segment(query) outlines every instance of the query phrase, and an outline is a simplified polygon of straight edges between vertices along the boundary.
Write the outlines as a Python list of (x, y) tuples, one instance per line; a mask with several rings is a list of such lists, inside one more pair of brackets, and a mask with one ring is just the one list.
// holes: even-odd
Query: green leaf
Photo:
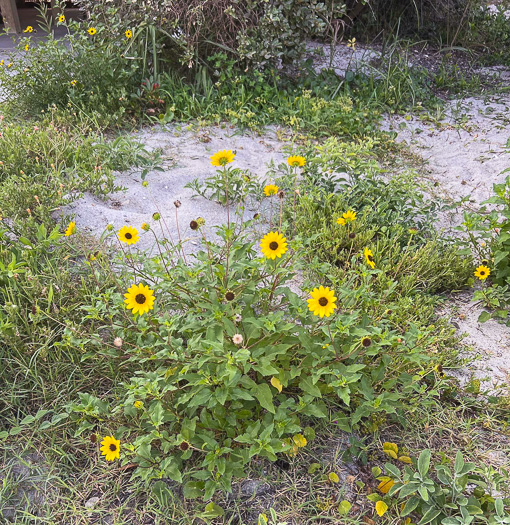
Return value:
[(223, 508), (213, 502), (208, 503), (205, 508), (205, 513), (201, 516), (204, 517), (211, 518), (215, 518), (221, 516), (223, 516), (225, 512)]
[(430, 450), (427, 449), (422, 451), (418, 459), (417, 466), (418, 464), (418, 470), (421, 476), (425, 477), (428, 472), (430, 464), (431, 454)]
[(465, 463), (463, 457), (463, 456), (460, 450), (458, 450), (456, 456), (454, 465), (454, 469), (455, 473), (460, 474), (463, 468)]
[(269, 385), (265, 383), (257, 385), (255, 389), (254, 394), (261, 406), (267, 410), (271, 413), (275, 414), (275, 408), (272, 401), (273, 397)]
[(418, 523), (418, 525), (424, 525), (431, 522), (433, 520), (440, 514), (441, 514), (441, 510), (432, 507), (428, 509), (428, 510), (423, 516), (421, 520)]
[(313, 384), (311, 378), (307, 376), (302, 376), (300, 380), (299, 387), (305, 392), (313, 396), (314, 397), (322, 397), (321, 393), (318, 387)]
[(404, 517), (411, 513), (416, 509), (420, 502), (420, 499), (417, 497), (411, 497), (406, 503), (401, 513), (401, 516)]
[(491, 319), (491, 314), (488, 312), (484, 311), (479, 315), (478, 320), (479, 323), (483, 323)]
[(338, 507), (338, 512), (342, 515), (347, 515), (349, 512), (352, 506), (350, 502), (346, 500), (342, 500)]
[(183, 487), (183, 496), (188, 499), (194, 499), (199, 497), (203, 494), (204, 488), (204, 482), (196, 482), (188, 481)]

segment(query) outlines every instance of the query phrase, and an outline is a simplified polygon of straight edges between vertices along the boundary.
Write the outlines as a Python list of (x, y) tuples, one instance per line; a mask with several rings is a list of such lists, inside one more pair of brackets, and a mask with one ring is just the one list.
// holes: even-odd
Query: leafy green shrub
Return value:
[(164, 39), (169, 59), (191, 67), (204, 62), (206, 58), (220, 50), (226, 51), (232, 58), (254, 65), (259, 68), (293, 61), (301, 57), (305, 49), (306, 40), (313, 36), (325, 34), (330, 28), (331, 20), (342, 17), (346, 6), (333, 0), (322, 2), (315, 0), (285, 0), (277, 2), (268, 2), (264, 0), (251, 0), (244, 2), (237, 0), (164, 0), (156, 2), (143, 2), (119, 0), (104, 0), (98, 1), (80, 0), (79, 4), (90, 11), (107, 25), (112, 17), (127, 20), (135, 29), (135, 37), (150, 27)]
[[(91, 122), (97, 121), (101, 123), (124, 124), (125, 114), (133, 105), (132, 97), (142, 80), (141, 57), (133, 56), (128, 60), (125, 55), (129, 40), (118, 28), (114, 20), (107, 26), (95, 24), (94, 21), (80, 22), (71, 20), (57, 23), (67, 27), (69, 32), (64, 38), (56, 39), (48, 26), (48, 34), (44, 40), (35, 41), (30, 33), (26, 33), (17, 43), (16, 49), (0, 68), (0, 79), (5, 99), (9, 105), (24, 116), (34, 117), (52, 106), (76, 112), (83, 112)], [(43, 19), (46, 13), (42, 10)]]
[[(417, 523), (437, 525), (468, 525), (472, 523), (510, 524), (510, 515), (505, 509), (505, 502), (500, 498), (496, 499), (491, 492), (500, 490), (508, 480), (508, 476), (489, 471), (490, 479), (484, 479), (488, 469), (476, 468), (475, 463), (465, 462), (462, 452), (457, 451), (452, 471), (446, 464), (436, 465), (434, 475), (430, 472), (431, 450), (424, 450), (411, 466), (406, 465), (402, 471), (390, 462), (385, 464), (386, 476), (381, 479), (380, 490), (388, 495), (382, 498), (376, 494), (368, 497), (379, 506), (380, 514), (384, 514), (392, 502), (400, 507), (399, 517), (416, 517)], [(378, 466), (373, 472), (378, 477), (382, 473)]]

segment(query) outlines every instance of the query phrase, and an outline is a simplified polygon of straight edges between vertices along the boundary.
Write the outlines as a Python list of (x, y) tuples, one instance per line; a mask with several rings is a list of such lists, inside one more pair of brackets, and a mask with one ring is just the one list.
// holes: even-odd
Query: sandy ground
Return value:
[[(210, 156), (220, 150), (229, 149), (235, 151), (236, 155), (233, 166), (246, 170), (262, 182), (266, 180), (265, 174), (270, 163), (278, 164), (284, 160), (282, 149), (284, 143), (277, 140), (274, 131), (268, 130), (263, 137), (249, 132), (243, 134), (232, 128), (209, 127), (198, 131), (182, 131), (179, 126), (168, 126), (164, 128), (158, 126), (138, 133), (135, 138), (145, 145), (148, 151), (160, 149), (165, 162), (162, 172), (151, 172), (146, 177), (148, 187), (143, 187), (140, 171), (132, 171), (117, 174), (116, 183), (126, 189), (103, 200), (88, 194), (61, 212), (74, 215), (78, 227), (97, 235), (102, 233), (109, 223), (118, 229), (124, 225), (131, 225), (139, 230), (142, 223), (147, 222), (161, 236), (160, 224), (166, 236), (176, 241), (178, 219), (182, 239), (187, 241), (185, 245), (186, 251), (193, 252), (198, 246), (199, 234), (191, 231), (189, 227), (190, 222), (198, 217), (205, 218), (208, 239), (213, 232), (213, 227), (227, 222), (226, 208), (215, 202), (199, 197), (193, 198), (194, 191), (184, 186), (196, 179), (202, 182), (216, 173), (216, 168), (210, 164)], [(143, 234), (136, 248), (154, 250), (154, 237), (150, 234)], [(161, 221), (158, 225), (151, 218), (156, 211), (161, 215)], [(246, 210), (244, 218), (251, 218), (256, 210)], [(175, 201), (180, 201), (181, 205), (176, 219)]]

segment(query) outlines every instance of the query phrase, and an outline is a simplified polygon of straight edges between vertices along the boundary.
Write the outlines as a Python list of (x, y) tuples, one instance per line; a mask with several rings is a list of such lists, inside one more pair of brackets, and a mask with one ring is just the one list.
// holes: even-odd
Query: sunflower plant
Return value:
[[(289, 286), (300, 265), (301, 238), (289, 238), (254, 219), (243, 223), (241, 229), (234, 223), (216, 228), (216, 241), (209, 241), (202, 221), (195, 221), (203, 239), (202, 248), (193, 256), (183, 256), (182, 245), (159, 238), (160, 255), (152, 258), (132, 250), (114, 263), (117, 270), (124, 268), (115, 287), (92, 295), (92, 303), (85, 306), (84, 326), (67, 326), (64, 343), (81, 349), (85, 360), (103, 357), (133, 370), (132, 379), (119, 386), (114, 395), (100, 400), (89, 396), (67, 407), (67, 413), (77, 426), (77, 436), (93, 429), (105, 434), (117, 427), (116, 437), (121, 440), (120, 461), (136, 465), (135, 475), (145, 480), (167, 477), (184, 484), (185, 493), (210, 499), (218, 488), (230, 490), (233, 478), (243, 477), (252, 458), (271, 460), (298, 455), (314, 435), (307, 430), (314, 420), (334, 418), (339, 426), (348, 432), (375, 417), (384, 420), (404, 408), (403, 397), (419, 388), (420, 376), (396, 374), (390, 382), (381, 381), (394, 358), (419, 362), (428, 358), (420, 355), (421, 332), (405, 334), (407, 345), (400, 344), (402, 334), (384, 320), (375, 321), (361, 311), (349, 309), (349, 288), (329, 288), (318, 282), (297, 294)], [(118, 458), (119, 443), (106, 440), (102, 449), (107, 459)], [(98, 261), (90, 261), (91, 271), (101, 275)], [(111, 332), (112, 343), (105, 345), (104, 331)], [(423, 397), (434, 396), (434, 389), (426, 388)]]

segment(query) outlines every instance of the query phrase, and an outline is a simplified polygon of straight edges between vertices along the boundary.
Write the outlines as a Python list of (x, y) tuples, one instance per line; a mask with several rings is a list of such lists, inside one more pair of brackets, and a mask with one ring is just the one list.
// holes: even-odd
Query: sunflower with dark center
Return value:
[(366, 336), (362, 338), (361, 343), (363, 347), (367, 348), (371, 346), (372, 342), (371, 338), (367, 336)]
[(125, 296), (126, 309), (131, 309), (133, 314), (137, 314), (142, 315), (152, 309), (154, 304), (155, 298), (153, 295), (154, 291), (149, 289), (147, 285), (140, 284), (138, 285), (135, 284), (129, 288)]
[(190, 223), (190, 228), (193, 230), (197, 230), (199, 226), (197, 221), (193, 220)]
[(186, 441), (184, 441), (180, 443), (179, 447), (181, 451), (186, 451), (190, 448), (190, 444)]
[(120, 440), (116, 440), (114, 436), (107, 436), (102, 440), (100, 449), (103, 456), (104, 454), (106, 461), (112, 461), (120, 457)]
[(319, 288), (315, 288), (311, 293), (311, 298), (307, 300), (309, 309), (313, 314), (322, 318), (325, 317), (329, 317), (337, 307), (336, 304), (337, 299), (334, 294), (334, 291), (326, 287), (320, 286)]
[(134, 244), (139, 241), (139, 237), (138, 232), (134, 227), (130, 226), (123, 226), (118, 233), (119, 240), (129, 245)]
[(367, 248), (365, 248), (364, 251), (364, 255), (367, 265), (369, 265), (373, 270), (375, 267), (375, 260), (373, 254), (371, 250)]
[(287, 245), (286, 238), (281, 234), (277, 232), (270, 232), (263, 237), (260, 244), (261, 250), (263, 254), (266, 258), (274, 260), (276, 257), (280, 258), (287, 250)]
[(475, 277), (476, 277), (481, 280), (484, 280), (488, 278), (490, 274), (490, 268), (484, 265), (479, 265), (476, 269), (474, 273)]
[(230, 302), (234, 300), (235, 298), (235, 293), (229, 290), (225, 294), (225, 299)]

